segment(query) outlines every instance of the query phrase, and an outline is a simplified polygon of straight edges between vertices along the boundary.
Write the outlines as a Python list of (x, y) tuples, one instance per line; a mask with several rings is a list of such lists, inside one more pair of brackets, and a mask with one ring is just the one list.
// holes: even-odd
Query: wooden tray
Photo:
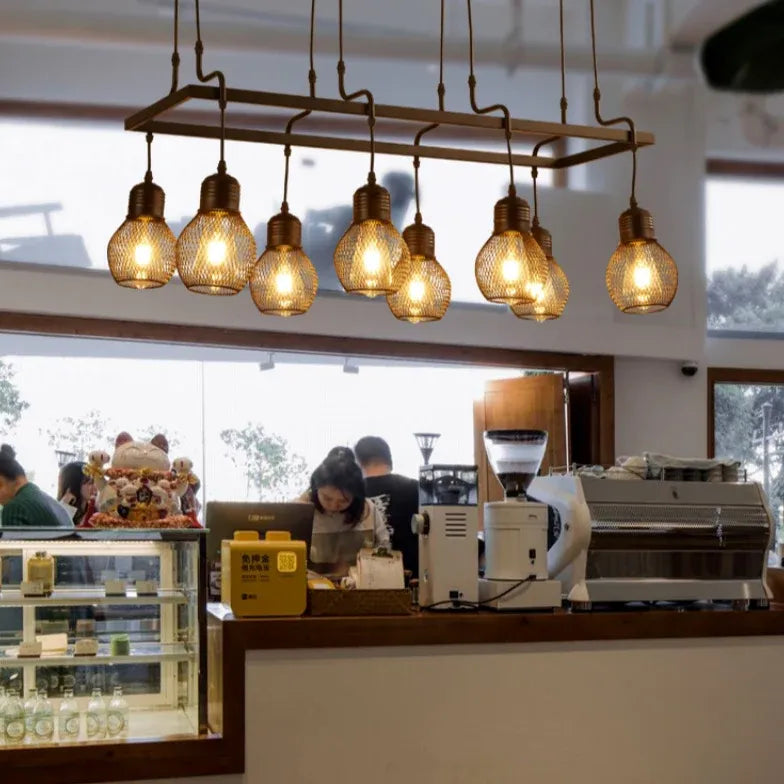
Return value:
[(412, 596), (410, 590), (328, 590), (308, 589), (308, 614), (315, 616), (360, 616), (383, 615), (407, 615), (412, 613)]

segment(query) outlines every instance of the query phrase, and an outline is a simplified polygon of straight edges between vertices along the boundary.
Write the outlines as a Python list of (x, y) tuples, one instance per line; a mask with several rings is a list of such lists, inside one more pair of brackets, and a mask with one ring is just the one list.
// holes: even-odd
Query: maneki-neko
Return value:
[(184, 528), (200, 527), (191, 503), (185, 505), (189, 512), (184, 514), (182, 499), (192, 494), (192, 488), (198, 486), (198, 480), (192, 472), (192, 462), (186, 458), (179, 458), (171, 462), (168, 455), (169, 446), (165, 436), (158, 434), (150, 442), (135, 441), (126, 431), (117, 435), (114, 454), (110, 457), (107, 452), (97, 451), (90, 453), (85, 471), (93, 478), (98, 492), (92, 512), (86, 518), (85, 527), (102, 528)]

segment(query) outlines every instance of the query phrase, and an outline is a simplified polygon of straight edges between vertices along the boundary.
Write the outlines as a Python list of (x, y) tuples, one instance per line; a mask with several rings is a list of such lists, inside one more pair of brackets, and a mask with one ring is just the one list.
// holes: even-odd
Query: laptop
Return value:
[(207, 502), (205, 518), (207, 556), (208, 560), (221, 560), (221, 540), (232, 539), (236, 530), (258, 531), (262, 539), (267, 531), (289, 531), (293, 540), (305, 541), (308, 554), (310, 550), (314, 512), (314, 504), (303, 502), (279, 503), (251, 502)]

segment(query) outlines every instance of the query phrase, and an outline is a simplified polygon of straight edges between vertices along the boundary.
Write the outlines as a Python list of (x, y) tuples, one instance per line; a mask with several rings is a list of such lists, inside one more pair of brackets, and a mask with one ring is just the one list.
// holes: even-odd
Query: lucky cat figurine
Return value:
[(85, 472), (93, 477), (98, 492), (94, 507), (85, 524), (89, 527), (137, 527), (152, 528), (199, 527), (195, 515), (182, 513), (181, 499), (198, 480), (192, 473), (192, 462), (185, 457), (174, 460), (174, 470), (168, 455), (168, 442), (163, 434), (158, 434), (148, 442), (136, 441), (126, 431), (117, 435), (114, 454), (110, 457), (105, 451), (90, 452)]

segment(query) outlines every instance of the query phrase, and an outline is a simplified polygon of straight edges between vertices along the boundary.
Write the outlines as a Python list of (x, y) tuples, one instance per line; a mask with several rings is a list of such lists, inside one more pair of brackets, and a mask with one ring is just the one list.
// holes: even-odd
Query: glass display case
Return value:
[(7, 746), (139, 739), (158, 740), (196, 736), (206, 731), (206, 671), (204, 571), (204, 531), (195, 530), (0, 529), (0, 744)]

